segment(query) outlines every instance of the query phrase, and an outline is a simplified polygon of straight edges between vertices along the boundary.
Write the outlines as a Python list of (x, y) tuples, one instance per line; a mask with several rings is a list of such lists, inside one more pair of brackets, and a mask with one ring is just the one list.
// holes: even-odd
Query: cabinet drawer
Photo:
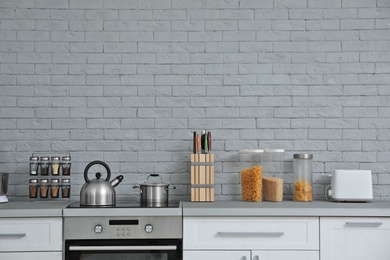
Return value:
[(62, 251), (62, 218), (51, 218), (43, 219), (37, 218), (17, 219), (5, 218), (0, 220), (0, 252), (43, 251)]
[(251, 256), (251, 251), (184, 251), (183, 254), (183, 260), (215, 260), (219, 259), (228, 260), (249, 260), (251, 259), (250, 254)]
[(216, 218), (186, 217), (184, 221), (183, 229), (184, 233), (183, 238), (183, 245), (184, 249), (228, 249), (232, 250), (237, 249), (304, 249), (319, 250), (319, 219), (315, 217), (307, 218), (292, 218), (288, 217), (270, 218), (259, 218), (243, 217), (239, 218), (229, 217)]
[(328, 259), (337, 260), (365, 260), (369, 259), (376, 260), (386, 260), (390, 259), (390, 249), (389, 245), (390, 237), (390, 218), (385, 218), (367, 217), (363, 218), (357, 217), (326, 217), (320, 219), (321, 227), (321, 259), (328, 260)]
[(42, 260), (46, 259), (53, 260), (62, 260), (62, 252), (23, 252), (19, 253), (0, 253), (0, 259), (3, 260), (27, 260), (25, 259), (32, 260)]

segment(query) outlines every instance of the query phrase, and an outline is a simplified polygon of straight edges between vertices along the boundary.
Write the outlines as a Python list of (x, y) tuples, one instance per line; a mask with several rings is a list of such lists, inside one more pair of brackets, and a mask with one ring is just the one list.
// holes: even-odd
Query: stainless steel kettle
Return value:
[[(80, 192), (80, 206), (101, 207), (110, 207), (115, 206), (116, 202), (116, 193), (114, 187), (118, 185), (123, 179), (123, 175), (120, 175), (110, 182), (109, 182), (111, 175), (111, 171), (109, 167), (105, 162), (96, 160), (98, 161), (93, 161), (87, 165), (84, 171), (84, 178), (86, 182), (83, 186)], [(99, 172), (95, 173), (96, 179), (90, 180), (88, 177), (88, 171), (90, 167), (97, 164), (102, 165), (106, 169), (107, 175), (106, 179), (102, 179), (102, 174)]]

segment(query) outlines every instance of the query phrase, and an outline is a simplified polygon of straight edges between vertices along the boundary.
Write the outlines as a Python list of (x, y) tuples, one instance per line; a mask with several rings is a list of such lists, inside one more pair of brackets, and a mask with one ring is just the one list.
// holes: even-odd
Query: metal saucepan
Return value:
[[(133, 186), (133, 189), (140, 189), (140, 201), (141, 207), (168, 207), (169, 189), (176, 189), (176, 187), (162, 182), (161, 176), (158, 174), (150, 174), (147, 179), (147, 180), (144, 184), (138, 185)], [(149, 181), (149, 177), (159, 177), (159, 182), (153, 181)]]

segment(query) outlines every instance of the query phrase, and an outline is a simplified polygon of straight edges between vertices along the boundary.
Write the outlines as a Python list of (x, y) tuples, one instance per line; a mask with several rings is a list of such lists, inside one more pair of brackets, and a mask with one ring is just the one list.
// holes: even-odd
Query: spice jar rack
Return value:
[(29, 166), (29, 174), (30, 176), (28, 188), (29, 192), (29, 198), (34, 199), (70, 199), (71, 175), (71, 158), (70, 154), (62, 155), (63, 156), (56, 155), (46, 156), (48, 155), (31, 154)]

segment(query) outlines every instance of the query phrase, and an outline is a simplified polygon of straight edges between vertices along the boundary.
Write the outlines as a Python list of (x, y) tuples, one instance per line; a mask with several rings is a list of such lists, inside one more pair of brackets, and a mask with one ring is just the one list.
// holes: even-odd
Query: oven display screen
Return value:
[(139, 225), (139, 220), (109, 220), (109, 225)]

